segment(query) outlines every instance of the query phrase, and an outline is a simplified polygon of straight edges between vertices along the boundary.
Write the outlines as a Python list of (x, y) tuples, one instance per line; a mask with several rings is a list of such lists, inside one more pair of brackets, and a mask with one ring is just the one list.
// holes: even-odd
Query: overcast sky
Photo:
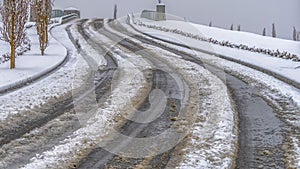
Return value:
[[(190, 21), (207, 25), (211, 20), (214, 26), (225, 28), (229, 28), (231, 24), (235, 25), (240, 24), (242, 29), (250, 32), (261, 33), (264, 27), (266, 27), (268, 34), (271, 34), (271, 27), (272, 23), (276, 23), (277, 34), (279, 37), (286, 38), (292, 38), (292, 27), (295, 26), (300, 32), (300, 0), (162, 0), (166, 5), (166, 9), (168, 13), (187, 18)], [(118, 16), (124, 16), (128, 13), (137, 12), (141, 12), (142, 9), (154, 9), (157, 2), (157, 0), (55, 0), (55, 6), (61, 8), (69, 7), (72, 6), (80, 9), (82, 13), (82, 17), (88, 18), (95, 17), (111, 17), (113, 12), (113, 4), (118, 4)]]

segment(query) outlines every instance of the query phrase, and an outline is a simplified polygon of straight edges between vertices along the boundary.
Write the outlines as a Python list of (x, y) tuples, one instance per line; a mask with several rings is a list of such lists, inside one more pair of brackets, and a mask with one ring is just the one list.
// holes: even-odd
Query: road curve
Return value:
[[(257, 91), (258, 89), (253, 87), (236, 77), (228, 73), (226, 75), (226, 80), (227, 86), (230, 90), (238, 110), (239, 136), (238, 155), (236, 163), (236, 168), (286, 168), (286, 158), (285, 154), (287, 150), (282, 147), (287, 143), (287, 132), (291, 131), (291, 127), (282, 119), (276, 115), (276, 111), (270, 103), (265, 101), (263, 97), (259, 96)], [(202, 65), (203, 65), (203, 62), (194, 56), (188, 55), (185, 53), (157, 43), (148, 38), (143, 37), (138, 34), (133, 34), (121, 26), (123, 25), (113, 26), (116, 24), (111, 24), (111, 27), (124, 34), (147, 44), (155, 46), (176, 54), (183, 57), (183, 59)]]
[[(34, 110), (26, 116), (14, 117), (15, 123), (9, 123), (5, 125), (3, 121), (0, 128), (0, 168), (17, 168), (29, 162), (30, 159), (40, 153), (50, 149), (78, 129), (82, 127), (76, 115), (74, 108), (74, 104), (79, 104), (86, 101), (93, 92), (95, 93), (98, 101), (110, 93), (110, 85), (112, 78), (114, 72), (118, 66), (109, 55), (106, 56), (107, 62), (107, 69), (94, 71), (92, 68), (94, 63), (88, 55), (85, 55), (85, 59), (91, 69), (91, 70), (86, 78), (90, 83), (86, 83), (74, 92), (53, 100), (51, 102), (44, 104), (42, 108), (38, 108)], [(66, 30), (71, 40), (75, 46), (77, 45), (70, 31), (70, 25), (66, 29)], [(91, 86), (85, 84), (92, 84), (94, 90), (90, 90)], [(78, 52), (83, 52), (82, 49), (78, 48)], [(90, 109), (87, 107), (82, 107), (82, 109)], [(75, 100), (74, 98), (80, 98)]]
[[(49, 103), (45, 104), (42, 109), (36, 109), (30, 116), (18, 117), (18, 123), (12, 124), (8, 123), (0, 125), (0, 168), (18, 168), (23, 165), (29, 163), (31, 158), (48, 150), (66, 138), (73, 132), (81, 127), (74, 108), (74, 104), (79, 105), (82, 111), (90, 109), (87, 104), (95, 92), (97, 103), (101, 102), (110, 92), (113, 75), (118, 66), (113, 56), (114, 49), (105, 53), (105, 58), (108, 66), (100, 69), (87, 51), (83, 49), (71, 32), (68, 26), (66, 30), (74, 45), (82, 55), (90, 68), (89, 73), (86, 79), (88, 83), (78, 88), (75, 93), (70, 93)], [(299, 130), (290, 126), (283, 117), (278, 115), (278, 111), (271, 102), (266, 100), (259, 92), (259, 88), (249, 84), (238, 76), (231, 75), (229, 71), (220, 75), (219, 70), (211, 65), (206, 68), (221, 78), (227, 86), (232, 95), (232, 99), (235, 104), (238, 114), (239, 142), (235, 168), (287, 168), (286, 155), (288, 149), (284, 148), (288, 140), (288, 133)], [(171, 73), (161, 70), (168, 69), (174, 70), (169, 65), (156, 58), (153, 53), (147, 51), (143, 44), (151, 45), (175, 54), (181, 56), (183, 60), (189, 61), (204, 67), (206, 63), (196, 57), (181, 51), (165, 46), (138, 34), (133, 34), (118, 24), (112, 24), (111, 28), (142, 42), (141, 45), (129, 39), (123, 38), (103, 28), (104, 19), (97, 19), (91, 22), (91, 27), (98, 30), (98, 33), (117, 43), (113, 47), (133, 53), (138, 53), (146, 60), (156, 67), (142, 72), (147, 78), (147, 83), (151, 86), (151, 90), (159, 90), (167, 95), (166, 106), (160, 116), (156, 120), (143, 123), (128, 119), (123, 117), (119, 119), (119, 125), (114, 129), (119, 133), (132, 138), (141, 138), (157, 136), (171, 127), (176, 121), (179, 113), (186, 101), (181, 99), (181, 86)], [(189, 138), (185, 137), (178, 145), (159, 155), (150, 155), (146, 158), (128, 158), (113, 153), (104, 148), (97, 148), (82, 157), (78, 164), (74, 164), (73, 168), (166, 168), (169, 161), (173, 156), (178, 156), (180, 151)], [(96, 51), (103, 55), (106, 50), (101, 42), (90, 35), (84, 26), (88, 20), (81, 20), (76, 23), (78, 34)], [(124, 140), (116, 138), (106, 146), (115, 148), (115, 152), (130, 144), (131, 139)], [(136, 112), (133, 112), (133, 117), (138, 117), (141, 111), (146, 111), (150, 107), (153, 100), (149, 93)], [(188, 88), (187, 84), (183, 83), (184, 88)], [(153, 97), (160, 101), (159, 98)]]
[[(166, 107), (161, 115), (156, 120), (146, 123), (142, 123), (136, 122), (126, 119), (122, 119), (123, 123), (117, 130), (118, 132), (130, 137), (139, 138), (144, 138), (156, 136), (160, 134), (168, 129), (173, 125), (174, 121), (174, 117), (178, 116), (178, 112), (181, 110), (182, 100), (175, 97), (175, 93), (181, 93), (180, 89), (176, 81), (169, 73), (160, 70), (153, 69), (155, 70), (150, 70), (152, 75), (150, 81), (148, 82), (152, 84), (152, 90), (160, 90), (170, 96), (168, 96)], [(126, 158), (112, 153), (108, 151), (103, 148), (97, 148), (92, 151), (89, 155), (80, 162), (78, 168), (105, 168), (109, 167), (124, 168), (135, 168), (138, 164), (145, 163), (147, 160), (148, 166), (152, 166), (154, 168), (165, 168), (171, 155), (174, 151), (174, 148), (162, 154), (157, 155), (150, 158)], [(171, 69), (166, 65), (160, 61), (150, 56), (153, 54), (147, 52), (143, 47), (134, 45), (129, 41), (125, 40), (121, 40), (117, 37), (109, 32), (102, 32), (102, 34), (112, 39), (117, 44), (114, 46), (121, 46), (133, 52), (142, 51), (138, 53), (140, 54), (154, 65), (155, 65), (163, 69), (162, 67), (168, 67), (167, 69)], [(126, 147), (129, 140), (122, 140), (119, 142), (114, 142), (107, 146), (113, 147), (117, 147), (121, 145), (121, 147)], [(143, 102), (137, 111), (146, 111), (149, 107), (149, 95), (148, 99)], [(101, 27), (103, 20), (95, 20), (93, 27), (97, 28), (103, 28)], [(136, 116), (141, 112), (136, 112)], [(93, 43), (97, 43), (95, 39)], [(162, 157), (165, 160), (161, 161)], [(118, 138), (114, 139), (118, 141)]]

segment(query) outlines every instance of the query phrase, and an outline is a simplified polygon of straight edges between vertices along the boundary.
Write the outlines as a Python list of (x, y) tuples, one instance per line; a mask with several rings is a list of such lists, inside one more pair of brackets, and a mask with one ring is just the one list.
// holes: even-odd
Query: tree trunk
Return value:
[(45, 44), (45, 24), (44, 15), (42, 18), (42, 30), (41, 28), (42, 32), (42, 39), (41, 42), (42, 40), (41, 48), (41, 52), (42, 56), (44, 56)]
[(48, 26), (47, 22), (48, 24), (47, 19), (48, 19), (46, 16), (44, 21), (45, 23), (45, 30), (44, 28), (45, 32), (46, 40), (45, 41), (47, 45), (49, 41), (48, 32)]
[(15, 67), (15, 37), (14, 33), (15, 29), (15, 17), (16, 16), (12, 15), (11, 22), (12, 25), (10, 26), (12, 26), (11, 31), (11, 39), (10, 44), (11, 50), (10, 65), (10, 69), (14, 69)]
[(11, 42), (10, 46), (11, 44), (11, 56), (10, 61), (11, 59), (10, 65), (10, 69), (14, 69), (15, 67), (15, 47), (14, 42)]
[(45, 43), (48, 44), (49, 42), (48, 28), (47, 24), (45, 27), (45, 36), (46, 38)]

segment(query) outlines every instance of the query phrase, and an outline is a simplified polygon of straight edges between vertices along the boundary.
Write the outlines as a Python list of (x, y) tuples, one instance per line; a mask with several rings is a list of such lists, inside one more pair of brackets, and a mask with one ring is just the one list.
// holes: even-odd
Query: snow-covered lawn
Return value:
[[(183, 44), (194, 48), (203, 50), (222, 55), (222, 56), (240, 61), (275, 73), (300, 84), (300, 62), (295, 62), (291, 60), (282, 59), (259, 53), (249, 51), (226, 47), (205, 42), (170, 32), (166, 32), (155, 29), (149, 28), (142, 26), (137, 25), (132, 23), (132, 25), (139, 30), (146, 33), (159, 38)], [(136, 19), (148, 25), (154, 25), (160, 27), (171, 29), (177, 29), (181, 31), (190, 33), (194, 35), (198, 35), (203, 36), (207, 38), (211, 38), (215, 39), (219, 41), (227, 41), (232, 42), (238, 44), (242, 44), (250, 46), (250, 47), (254, 46), (267, 49), (284, 51), (295, 54), (299, 57), (300, 55), (300, 42), (293, 41), (266, 37), (250, 33), (226, 30), (201, 25), (193, 24), (188, 22), (178, 21), (152, 21), (145, 19), (138, 18), (135, 16)]]
[[(187, 22), (174, 20), (160, 21), (159, 22), (148, 20), (149, 19), (137, 18), (137, 24), (140, 21), (148, 25), (154, 25), (163, 28), (167, 28), (173, 30), (177, 29), (180, 31), (188, 33), (209, 39), (210, 38), (217, 40), (221, 42), (223, 41), (227, 41), (234, 44), (241, 44), (246, 45), (250, 47), (256, 47), (268, 49), (272, 50), (276, 50), (285, 51), (299, 55), (300, 54), (300, 50), (299, 48), (300, 42), (276, 38), (269, 37), (267, 36), (263, 36), (251, 33), (239, 31), (234, 31), (218, 28)], [(149, 31), (150, 29), (144, 29)], [(189, 34), (184, 36), (190, 36)], [(167, 36), (171, 34), (167, 34)], [(170, 36), (173, 37), (175, 36)]]
[[(69, 57), (69, 61), (60, 69), (49, 76), (38, 81), (30, 85), (26, 86), (19, 90), (14, 91), (1, 96), (0, 97), (0, 121), (4, 123), (7, 118), (14, 115), (18, 114), (18, 116), (26, 116), (25, 112), (35, 107), (41, 106), (45, 103), (49, 102), (51, 99), (60, 97), (73, 90), (73, 83), (80, 85), (81, 81), (86, 77), (88, 72), (84, 69), (88, 69), (88, 66), (85, 61), (81, 56), (76, 53), (76, 50), (72, 43), (69, 39), (66, 31), (64, 30), (67, 25), (64, 25), (56, 27), (52, 30), (53, 35), (61, 41), (68, 48), (70, 56)], [(33, 74), (38, 73), (31, 70), (32, 69), (40, 71), (45, 69), (38, 65), (41, 60), (48, 58), (51, 60), (51, 57), (57, 58), (57, 56), (51, 55), (41, 56), (37, 53), (37, 54), (30, 57), (37, 58), (31, 62), (38, 64), (31, 68), (28, 68), (27, 73), (29, 69)], [(51, 51), (46, 51), (46, 53), (52, 51), (53, 54), (58, 53), (56, 52), (55, 43), (53, 47), (47, 49)], [(56, 47), (63, 49), (64, 47), (57, 43)], [(17, 67), (15, 72), (21, 72), (21, 69)], [(61, 55), (61, 60), (67, 55)], [(13, 71), (11, 70), (7, 70), (3, 68), (4, 71)], [(75, 70), (76, 68), (76, 77), (74, 77)], [(35, 67), (39, 67), (42, 69), (35, 69)], [(1, 74), (0, 76), (6, 77), (5, 75)], [(55, 41), (51, 37), (51, 41)], [(26, 72), (26, 69), (23, 71)], [(36, 52), (38, 52), (38, 48)], [(65, 48), (63, 51), (65, 52)], [(20, 58), (24, 56), (20, 56)], [(52, 64), (55, 62), (51, 62)], [(26, 77), (25, 75), (22, 77)]]
[[(31, 41), (31, 50), (16, 58), (16, 68), (12, 70), (9, 70), (10, 62), (8, 61), (0, 65), (0, 91), (6, 90), (17, 85), (26, 84), (26, 82), (36, 78), (52, 70), (62, 63), (65, 59), (67, 55), (67, 51), (65, 47), (64, 47), (58, 42), (50, 36), (50, 41), (49, 47), (46, 49), (44, 57), (40, 55), (38, 37), (36, 34), (35, 26), (28, 29), (28, 36)], [(0, 54), (8, 53), (10, 48), (8, 43), (1, 41), (0, 40), (0, 50), (1, 48)]]

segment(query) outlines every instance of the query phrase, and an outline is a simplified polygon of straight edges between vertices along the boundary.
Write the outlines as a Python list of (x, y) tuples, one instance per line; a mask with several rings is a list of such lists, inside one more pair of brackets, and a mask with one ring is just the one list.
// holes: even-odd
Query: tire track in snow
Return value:
[[(136, 166), (141, 163), (145, 163), (145, 161), (149, 161), (148, 166), (151, 166), (155, 168), (164, 168), (168, 163), (169, 159), (174, 151), (176, 146), (165, 153), (148, 158), (128, 158), (116, 155), (102, 148), (95, 149), (85, 158), (79, 163), (79, 168), (105, 168), (109, 167), (126, 168), (132, 168)], [(181, 108), (182, 101), (175, 98), (169, 98), (167, 102), (166, 108), (161, 116), (157, 119), (149, 123), (140, 123), (125, 119), (122, 119), (123, 122), (121, 126), (117, 129), (119, 132), (131, 137), (140, 138), (145, 138), (155, 136), (159, 134), (169, 128), (174, 122), (172, 119), (177, 116)], [(152, 78), (152, 90), (156, 89), (160, 89), (166, 93), (180, 93), (178, 86), (173, 78), (169, 75), (164, 72), (156, 70), (152, 70), (153, 77)], [(139, 51), (143, 51), (139, 54), (143, 55), (143, 57), (148, 59), (154, 65), (161, 65), (168, 66), (163, 64), (160, 60), (153, 58), (151, 53), (144, 52), (144, 47), (143, 49), (141, 46), (132, 43), (132, 42), (125, 39), (121, 39), (106, 31), (103, 28), (100, 33), (113, 40), (116, 44), (116, 46), (121, 46), (125, 48), (134, 53)], [(112, 141), (112, 145), (108, 145), (113, 147), (121, 144), (124, 148), (128, 143), (125, 142), (129, 140), (122, 140), (121, 142), (115, 141), (117, 142)], [(146, 110), (149, 106), (149, 101), (147, 100), (141, 104), (140, 110)], [(98, 23), (104, 21), (100, 20), (94, 20), (94, 28), (99, 28)], [(152, 152), (154, 154), (156, 153)]]
[[(95, 83), (95, 91), (89, 91), (90, 86), (81, 87), (77, 92), (80, 96), (78, 100), (73, 101), (73, 95), (69, 94), (61, 98), (58, 98), (48, 105), (44, 105), (42, 109), (34, 110), (38, 113), (33, 116), (23, 117), (19, 124), (14, 124), (14, 127), (8, 127), (0, 130), (2, 139), (0, 142), (1, 146), (0, 153), (1, 160), (0, 161), (0, 166), (12, 168), (16, 168), (21, 165), (27, 163), (30, 158), (44, 151), (49, 149), (64, 139), (74, 131), (80, 128), (81, 125), (77, 118), (76, 113), (74, 110), (74, 102), (77, 104), (82, 101), (86, 101), (90, 92), (95, 92), (97, 97), (97, 101), (99, 101), (106, 96), (109, 91), (113, 73), (117, 66), (115, 61), (108, 62), (107, 70), (101, 70), (91, 73), (88, 77), (89, 80)], [(76, 44), (68, 26), (66, 29), (68, 34), (75, 46)], [(94, 62), (86, 55), (86, 59), (91, 67)], [(88, 107), (83, 107), (83, 109), (88, 109)], [(108, 58), (111, 56), (105, 56)]]
[[(226, 75), (226, 82), (232, 91), (235, 102), (238, 108), (240, 133), (239, 152), (237, 162), (237, 168), (272, 168), (274, 167), (285, 168), (286, 164), (285, 155), (286, 151), (283, 147), (287, 141), (287, 137), (286, 132), (291, 130), (289, 125), (277, 116), (274, 108), (269, 103), (265, 101), (263, 97), (257, 95), (255, 89), (242, 81), (238, 77), (234, 77), (227, 72)], [(173, 53), (178, 54), (185, 60), (193, 62), (203, 66), (203, 62), (197, 58), (188, 54), (157, 43), (147, 38), (127, 32), (120, 24), (118, 27), (118, 31), (126, 34), (131, 37), (136, 39), (146, 44), (156, 46)], [(256, 116), (261, 113), (261, 115)]]

